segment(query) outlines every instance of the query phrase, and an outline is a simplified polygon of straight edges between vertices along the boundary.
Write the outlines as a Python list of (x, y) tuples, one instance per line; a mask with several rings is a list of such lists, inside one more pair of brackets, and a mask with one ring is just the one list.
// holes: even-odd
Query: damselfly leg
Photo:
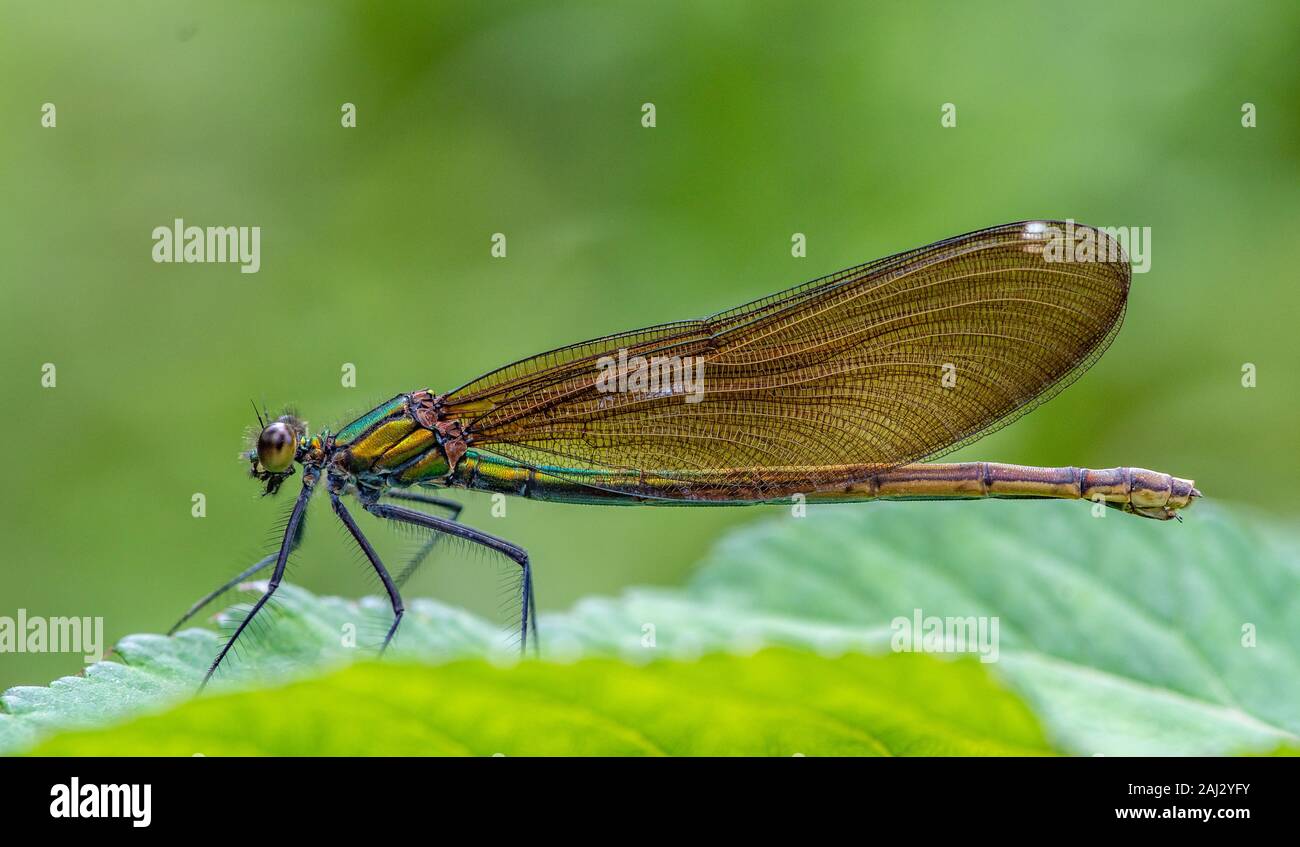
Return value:
[[(167, 634), (172, 635), (214, 601), (252, 577), (269, 568), (275, 563), (278, 553), (271, 553), (256, 562), (245, 570), (234, 576), (193, 603), (185, 613), (170, 627)], [(422, 543), (399, 575), (393, 579), (395, 584), (400, 590), (422, 565), (437, 545), (441, 535), (434, 533)], [(461, 504), (454, 500), (401, 491), (385, 492), (385, 497), (422, 503), (446, 509), (451, 513), (450, 520), (457, 520), (463, 508)], [(304, 514), (299, 524), (297, 535), (291, 542), (290, 553), (295, 551), (301, 543), (308, 515)]]
[(290, 554), (299, 536), (304, 515), (319, 474), (315, 468), (305, 468), (303, 486), (294, 505), (281, 545), (276, 557), (274, 569), (266, 590), (240, 622), (231, 637), (225, 643), (205, 675), (199, 690), (204, 688), (228, 653), (250, 623), (263, 608), (280, 585)]
[[(450, 512), (450, 520), (457, 522), (463, 508), (459, 502), (450, 499), (437, 497), (420, 493), (401, 490), (391, 490), (384, 493), (383, 498), (419, 503), (445, 509)], [(442, 536), (439, 532), (433, 532), (423, 542), (394, 581), (399, 590), (412, 578), (435, 547)]]
[(382, 503), (366, 505), (367, 510), (377, 517), (418, 526), (473, 542), (505, 556), (522, 568), (522, 586), (520, 636), (521, 653), (527, 649), (529, 626), (531, 621), (535, 653), (539, 652), (539, 640), (536, 626), (535, 597), (532, 586), (532, 572), (528, 554), (523, 548), (504, 540), (456, 522), (403, 507)]
[[(173, 635), (186, 623), (216, 599), (272, 565), (277, 558), (277, 554), (273, 553), (268, 555), (237, 575), (233, 577), (195, 602), (172, 626), (168, 631), (167, 635)], [(297, 546), (296, 540), (291, 549), (291, 553)]]
[[(309, 489), (306, 485), (292, 514), (280, 550), (265, 557), (195, 602), (168, 632), (172, 634), (212, 602), (241, 583), (274, 565), (276, 569), (266, 591), (245, 617), (214, 662), (204, 680), (204, 686), (254, 616), (261, 610), (280, 583), (284, 572), (280, 562), (300, 546), (306, 522), (306, 509), (298, 507)], [(443, 533), (436, 532), (426, 539), (396, 580), (390, 575), (370, 543), (336, 494), (331, 494), (332, 507), (375, 570), (388, 593), (394, 614), (394, 620), (384, 639), (380, 651), (381, 655), (391, 642), (404, 614), (404, 605), (398, 590), (418, 569), (436, 546)], [(411, 492), (385, 491), (385, 497), (419, 503), (448, 510), (453, 522), (464, 508), (457, 501)]]
[[(278, 556), (278, 552), (269, 554), (199, 599), (172, 625), (167, 634), (172, 636), (184, 625), (212, 602), (226, 593), (274, 564)], [(289, 553), (294, 552), (301, 543), (306, 523), (306, 514), (304, 513), (298, 524), (297, 532), (290, 542)]]
[(404, 604), (396, 585), (374, 549), (342, 502), (337, 493), (331, 492), (331, 503), (333, 510), (348, 530), (375, 570), (388, 593), (394, 614), (394, 619), (384, 639), (379, 652), (383, 654), (394, 636), (404, 614)]

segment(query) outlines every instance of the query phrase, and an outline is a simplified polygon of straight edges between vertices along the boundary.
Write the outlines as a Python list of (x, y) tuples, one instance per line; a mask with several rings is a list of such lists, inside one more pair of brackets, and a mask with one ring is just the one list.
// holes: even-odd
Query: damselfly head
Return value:
[(291, 414), (286, 414), (262, 427), (252, 448), (243, 455), (251, 464), (250, 475), (266, 484), (266, 494), (274, 494), (286, 478), (294, 473), (293, 463), (299, 459), (308, 432), (304, 421)]

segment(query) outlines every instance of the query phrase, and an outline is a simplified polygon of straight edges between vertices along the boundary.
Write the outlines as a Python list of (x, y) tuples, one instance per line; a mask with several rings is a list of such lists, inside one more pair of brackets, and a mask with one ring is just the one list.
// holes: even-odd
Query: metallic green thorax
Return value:
[[(548, 468), (538, 471), (511, 461), (464, 449), (464, 442), (455, 445), (447, 436), (447, 427), (432, 411), (434, 399), (428, 391), (398, 395), (345, 426), (327, 442), (332, 464), (352, 475), (360, 487), (376, 490), (389, 486), (404, 487), (418, 485), (458, 487), (573, 503), (640, 503), (644, 498), (624, 496), (567, 479), (581, 471)], [(592, 474), (592, 483), (609, 482), (608, 474)], [(561, 470), (563, 476), (552, 475), (549, 470)], [(454, 468), (448, 454), (457, 457)]]
[(451, 470), (444, 441), (435, 421), (428, 413), (433, 399), (429, 392), (416, 392), (397, 396), (343, 427), (329, 442), (331, 464), (354, 476), (359, 487), (377, 491), (388, 486), (406, 486), (444, 481)]

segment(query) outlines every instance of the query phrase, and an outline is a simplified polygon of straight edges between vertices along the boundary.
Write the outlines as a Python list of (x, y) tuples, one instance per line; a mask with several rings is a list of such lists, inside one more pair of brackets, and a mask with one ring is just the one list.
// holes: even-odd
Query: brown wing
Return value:
[[(747, 499), (760, 499), (768, 469), (807, 468), (809, 490), (843, 480), (829, 477), (830, 466), (865, 465), (885, 468), (936, 457), (1007, 424), (1070, 384), (1104, 351), (1122, 321), (1130, 278), (1128, 260), (1114, 240), (1096, 229), (1072, 224), (1075, 243), (1091, 238), (1095, 256), (1112, 261), (1077, 261), (1087, 254), (1055, 251), (1065, 242), (1066, 223), (1030, 221), (985, 229), (846, 270), (706, 319), (668, 324), (587, 341), (522, 360), (472, 382), (447, 395), (448, 415), (462, 419), (471, 447), (580, 482), (608, 472), (639, 474), (637, 483), (619, 483), (618, 491), (646, 496), (690, 499), (702, 480)], [(656, 371), (671, 375), (673, 360), (703, 359), (701, 402), (691, 402), (674, 384), (651, 391), (617, 389), (621, 351), (629, 362), (620, 375), (634, 377), (637, 357), (669, 360)]]

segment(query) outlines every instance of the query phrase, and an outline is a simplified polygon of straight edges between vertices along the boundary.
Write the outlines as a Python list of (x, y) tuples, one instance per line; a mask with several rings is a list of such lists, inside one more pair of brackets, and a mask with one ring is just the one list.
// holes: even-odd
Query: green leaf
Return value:
[[(1169, 525), (1062, 503), (885, 504), (810, 508), (807, 518), (765, 521), (727, 537), (685, 589), (632, 590), (619, 597), (586, 599), (568, 613), (542, 615), (541, 628), (547, 659), (619, 658), (623, 663), (528, 664), (510, 671), (456, 664), (457, 681), (439, 680), (437, 716), (471, 701), (518, 717), (505, 688), (491, 689), (500, 673), (555, 706), (563, 693), (590, 690), (589, 667), (635, 692), (643, 679), (651, 702), (677, 702), (675, 732), (714, 733), (707, 707), (718, 695), (695, 699), (682, 690), (690, 662), (645, 664), (654, 659), (699, 657), (723, 679), (743, 679), (745, 664), (774, 661), (706, 654), (751, 652), (767, 644), (801, 648), (808, 666), (797, 669), (783, 657), (785, 699), (824, 714), (836, 662), (869, 661), (839, 654), (889, 651), (896, 624), (914, 616), (997, 618), (999, 637), (990, 663), (928, 661), (915, 664), (928, 701), (912, 701), (904, 685), (887, 709), (845, 715), (850, 728), (886, 743), (890, 751), (1040, 749), (1019, 730), (980, 735), (991, 690), (981, 672), (988, 669), (1028, 703), (1059, 751), (1083, 755), (1208, 754), (1268, 751), (1300, 742), (1300, 618), (1296, 593), (1300, 556), (1295, 539), (1199, 503), (1183, 525)], [(123, 664), (102, 663), (48, 688), (17, 688), (5, 694), (0, 723), (0, 749), (21, 749), (56, 728), (94, 725), (187, 699), (221, 642), (213, 632), (192, 629), (173, 639), (136, 635), (118, 645)], [(248, 687), (334, 667), (366, 655), (340, 637), (347, 631), (382, 633), (389, 612), (377, 597), (351, 603), (283, 586), (277, 596), (279, 620), (230, 667), (225, 682)], [(391, 657), (425, 661), (511, 654), (498, 627), (430, 600), (414, 600)], [(393, 674), (452, 674), (448, 669), (398, 669), (349, 670), (332, 679), (382, 680), (387, 691), (409, 691)], [(886, 713), (914, 714), (923, 704), (969, 732), (928, 730), (922, 720), (889, 729)], [(185, 705), (183, 714), (212, 714), (209, 702), (255, 703), (288, 695), (271, 690)], [(313, 708), (336, 709), (335, 720), (347, 724), (358, 706), (294, 689)], [(390, 695), (371, 690), (362, 698), (408, 714)], [(664, 744), (672, 752), (707, 748)], [(759, 740), (731, 752), (761, 750)]]
[(751, 657), (716, 655), (692, 662), (660, 661), (639, 667), (613, 659), (588, 659), (568, 666), (532, 661), (503, 669), (482, 661), (459, 661), (435, 667), (389, 663), (358, 664), (324, 677), (276, 688), (194, 700), (164, 714), (142, 718), (115, 729), (61, 734), (34, 751), (46, 755), (694, 755), (1026, 755), (1050, 753), (1032, 715), (1014, 698), (991, 683), (984, 668), (972, 661), (948, 662), (925, 656), (847, 656), (831, 659), (785, 650), (770, 650)]
[[(697, 604), (745, 609), (756, 619), (825, 626), (823, 640), (845, 647), (848, 632), (878, 640), (877, 647), (888, 649), (888, 623), (921, 608), (926, 616), (988, 615), (1000, 619), (999, 676), (1030, 703), (1059, 750), (1082, 755), (1188, 755), (1270, 750), (1300, 737), (1300, 545), (1255, 521), (1198, 502), (1182, 525), (1145, 521), (1069, 503), (953, 503), (949, 504), (874, 504), (870, 509), (820, 508), (803, 520), (773, 521), (730, 537), (710, 556), (688, 593)], [(618, 617), (619, 612), (605, 608), (597, 617)]]
[[(24, 748), (54, 729), (100, 726), (113, 719), (171, 705), (192, 697), (225, 638), (216, 632), (194, 628), (173, 636), (135, 635), (124, 638), (114, 647), (114, 661), (101, 661), (87, 668), (83, 675), (59, 679), (48, 687), (21, 686), (10, 689), (0, 698), (0, 752)], [(233, 651), (215, 686), (263, 684), (310, 674), (374, 654), (366, 649), (367, 633), (383, 633), (391, 620), (391, 609), (376, 597), (356, 601), (317, 597), (292, 584), (281, 584), (271, 612), (275, 625), (256, 629), (256, 637), (243, 639), (237, 655)], [(499, 628), (461, 610), (424, 599), (412, 601), (391, 652), (394, 658), (444, 659), (462, 656), (511, 655)], [(228, 611), (217, 617), (228, 630), (235, 615)], [(349, 632), (356, 635), (352, 642), (344, 641)], [(264, 583), (253, 583), (261, 591)]]

